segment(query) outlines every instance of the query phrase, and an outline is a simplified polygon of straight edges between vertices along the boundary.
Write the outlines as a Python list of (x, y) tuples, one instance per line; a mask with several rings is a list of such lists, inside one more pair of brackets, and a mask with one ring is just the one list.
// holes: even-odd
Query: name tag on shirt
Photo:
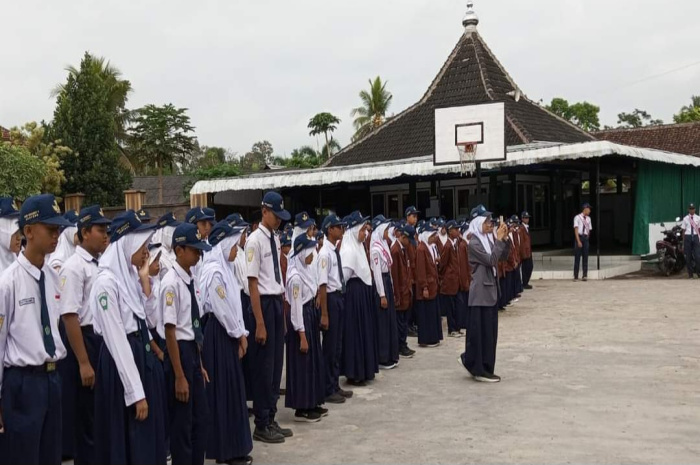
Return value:
[(267, 252), (264, 256), (264, 258), (267, 258), (271, 256), (272, 255), (271, 252)]
[(28, 305), (33, 304), (35, 303), (35, 299), (34, 297), (30, 297), (30, 298), (21, 299), (19, 302), (19, 306), (24, 306)]

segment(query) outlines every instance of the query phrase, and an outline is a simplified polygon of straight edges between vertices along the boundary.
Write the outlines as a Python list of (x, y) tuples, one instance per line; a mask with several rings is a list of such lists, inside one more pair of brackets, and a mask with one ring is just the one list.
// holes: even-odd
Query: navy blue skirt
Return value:
[(146, 351), (145, 346), (137, 336), (128, 336), (128, 341), (141, 378), (148, 406), (148, 417), (143, 421), (136, 421), (135, 416), (135, 403), (128, 407), (124, 406), (124, 389), (115, 364), (106, 344), (102, 345), (96, 374), (95, 397), (95, 462), (104, 465), (166, 465), (165, 433), (166, 429), (165, 398), (165, 385), (162, 365), (151, 351)]
[(430, 300), (417, 300), (415, 305), (416, 309), (416, 317), (418, 324), (418, 341), (419, 345), (433, 345), (438, 343), (443, 339), (442, 322), (438, 306), (437, 298)]
[(211, 315), (205, 329), (202, 356), (204, 366), (208, 373), (211, 381), (206, 390), (210, 414), (210, 423), (206, 455), (208, 459), (224, 462), (234, 458), (244, 457), (250, 453), (253, 447), (246, 403), (246, 394), (242, 364), (238, 356), (239, 343), (237, 339), (230, 337), (214, 315)]
[(458, 328), (465, 330), (468, 328), (469, 318), (469, 308), (468, 304), (469, 298), (469, 291), (460, 291), (457, 295), (457, 308), (456, 306)]
[[(250, 300), (250, 298), (242, 289), (240, 293), (244, 324), (247, 331), (249, 331), (251, 338), (254, 338), (254, 317)], [(246, 398), (247, 402), (253, 400), (252, 378), (253, 380), (250, 357), (247, 354), (242, 360), (242, 369), (244, 378)]]
[(325, 371), (322, 348), (320, 338), (320, 314), (315, 307), (313, 299), (303, 306), (303, 315), (305, 334), (308, 346), (308, 352), (304, 355), (300, 350), (300, 336), (293, 328), (290, 311), (286, 316), (287, 327), (286, 342), (286, 384), (285, 407), (304, 410), (314, 408), (324, 403), (325, 395)]
[(373, 312), (372, 287), (365, 284), (358, 278), (349, 279), (346, 287), (345, 302), (345, 323), (343, 341), (343, 351), (341, 367), (341, 374), (351, 380), (360, 381), (373, 380), (378, 370), (375, 322)]
[(470, 308), (470, 318), (465, 341), (465, 351), (461, 356), (463, 366), (474, 376), (480, 376), (486, 374), (494, 374), (496, 358), (496, 352), (498, 333), (498, 309), (495, 307), (480, 307), (476, 306)]
[(382, 275), (385, 293), (388, 305), (386, 309), (381, 308), (379, 295), (375, 292), (376, 325), (377, 331), (378, 362), (382, 364), (387, 365), (397, 362), (399, 358), (398, 335), (397, 318), (394, 299), (394, 292), (391, 277), (389, 273), (383, 273)]

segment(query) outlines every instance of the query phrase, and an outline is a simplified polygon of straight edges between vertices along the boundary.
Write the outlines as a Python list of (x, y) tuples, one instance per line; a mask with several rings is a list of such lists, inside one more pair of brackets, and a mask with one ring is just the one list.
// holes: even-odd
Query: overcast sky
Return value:
[[(335, 136), (345, 146), (353, 133), (350, 110), (359, 104), (358, 93), (372, 76), (382, 76), (395, 98), (390, 113), (398, 113), (421, 97), (461, 35), (466, 0), (195, 0), (102, 0), (22, 1), (3, 2), (0, 12), (0, 125), (11, 126), (34, 120), (51, 120), (55, 103), (49, 96), (52, 86), (65, 80), (65, 65), (77, 65), (85, 50), (108, 58), (132, 83), (131, 109), (150, 103), (187, 107), (201, 144), (226, 147), (243, 155), (257, 140), (268, 139), (280, 156), (303, 144), (316, 144), (308, 135), (307, 122), (317, 112), (330, 111), (343, 120)], [(700, 10), (699, 0), (476, 0), (475, 9), (480, 18), (479, 32), (529, 99), (549, 101), (557, 95), (572, 101), (586, 100), (601, 106), (602, 124), (616, 124), (616, 113), (641, 108), (668, 123), (680, 107), (689, 103), (691, 94), (700, 95), (700, 52), (697, 27)]]

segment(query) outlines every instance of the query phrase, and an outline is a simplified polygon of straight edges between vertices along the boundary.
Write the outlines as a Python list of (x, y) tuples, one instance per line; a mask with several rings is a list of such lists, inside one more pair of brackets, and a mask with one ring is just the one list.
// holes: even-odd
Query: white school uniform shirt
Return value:
[[(682, 222), (681, 226), (685, 232), (685, 235), (690, 236), (691, 234), (698, 235), (697, 232), (700, 228), (700, 216), (696, 215), (692, 215), (692, 219), (690, 214), (685, 216)], [(697, 227), (695, 232), (693, 232), (693, 227), (690, 221), (693, 221)]]
[[(281, 266), (279, 261), (281, 256), (281, 248), (279, 238), (261, 223), (259, 226), (250, 236), (247, 241), (245, 250), (246, 254), (247, 270), (247, 274), (248, 278), (258, 278), (258, 287), (260, 295), (269, 295), (282, 296), (285, 290), (284, 285)], [(274, 236), (274, 243), (277, 250), (277, 268), (279, 270), (280, 280), (279, 284), (276, 280), (270, 240), (271, 235)]]
[[(191, 299), (191, 295), (188, 287), (193, 278), (176, 262), (163, 279), (161, 283), (159, 296), (158, 300), (162, 325), (159, 325), (159, 334), (165, 339), (164, 326), (170, 324), (175, 325), (176, 340), (189, 341), (195, 341), (194, 330), (192, 324)], [(199, 296), (195, 288), (195, 296), (197, 300), (200, 312), (198, 315), (201, 319), (201, 312), (202, 304), (199, 300)], [(164, 333), (160, 334), (161, 328)]]
[[(58, 275), (46, 260), (41, 271), (35, 267), (21, 252), (16, 261), (0, 275), (0, 361), (0, 394), (5, 367), (39, 366), (47, 362), (54, 362), (65, 357), (66, 351), (59, 334), (58, 327), (59, 312)], [(41, 297), (39, 285), (40, 274), (43, 269), (45, 277), (45, 295), (49, 314), (51, 331), (55, 346), (55, 355), (51, 358), (44, 348), (41, 318)]]
[(236, 258), (230, 265), (234, 273), (234, 275), (241, 289), (246, 295), (250, 296), (248, 279), (247, 272), (247, 262), (246, 253), (244, 248), (237, 244), (236, 246), (238, 249), (237, 253)]
[(289, 279), (287, 285), (287, 287), (292, 289), (291, 301), (289, 302), (290, 306), (290, 314), (292, 325), (296, 332), (305, 331), (303, 313), (303, 306), (314, 298), (315, 294), (311, 292), (311, 289), (303, 283), (302, 279), (298, 274)]
[(382, 274), (391, 272), (389, 266), (384, 256), (372, 246), (370, 258), (370, 264), (374, 279), (375, 286), (377, 293), (380, 297), (386, 297), (385, 292)]
[(88, 304), (88, 300), (92, 287), (94, 281), (98, 273), (98, 261), (86, 250), (82, 246), (78, 246), (74, 255), (69, 258), (63, 265), (59, 273), (60, 291), (61, 296), (60, 303), (60, 315), (73, 314), (77, 314), (81, 327), (87, 326), (93, 324), (93, 316)]
[(592, 225), (591, 218), (582, 214), (578, 214), (574, 219), (574, 228), (577, 228), (579, 235), (584, 235), (588, 236), (592, 230)]
[[(130, 344), (127, 339), (127, 335), (139, 331), (137, 320), (131, 308), (120, 305), (119, 292), (119, 284), (112, 273), (104, 271), (98, 275), (93, 284), (94, 294), (98, 300), (98, 311), (93, 313), (93, 324), (95, 332), (103, 336), (104, 342), (114, 361), (124, 390), (125, 405), (130, 406), (145, 398), (145, 393), (139, 372), (134, 360)], [(145, 303), (144, 308), (147, 321), (157, 310), (157, 301), (155, 293), (151, 293)]]
[(318, 273), (318, 286), (326, 285), (328, 293), (339, 291), (342, 291), (342, 285), (336, 252), (336, 247), (330, 240), (326, 239), (323, 246), (320, 251), (318, 257), (317, 271)]
[(229, 299), (238, 299), (240, 302), (240, 293), (241, 289), (237, 286), (237, 279), (234, 278), (235, 283), (232, 289), (227, 287), (222, 276), (218, 273), (216, 273), (209, 288), (206, 293), (208, 296), (207, 302), (203, 302), (204, 313), (213, 313), (216, 318), (226, 331), (230, 337), (238, 339), (243, 336), (247, 337), (249, 333), (246, 329), (243, 317), (241, 304), (235, 305), (231, 303)]

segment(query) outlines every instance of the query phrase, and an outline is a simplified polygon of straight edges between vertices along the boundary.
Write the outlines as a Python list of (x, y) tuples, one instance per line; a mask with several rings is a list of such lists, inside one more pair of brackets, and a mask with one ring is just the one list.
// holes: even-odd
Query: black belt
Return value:
[(56, 362), (47, 362), (37, 366), (14, 366), (8, 367), (8, 370), (13, 369), (11, 370), (16, 370), (29, 373), (50, 373), (56, 371)]

